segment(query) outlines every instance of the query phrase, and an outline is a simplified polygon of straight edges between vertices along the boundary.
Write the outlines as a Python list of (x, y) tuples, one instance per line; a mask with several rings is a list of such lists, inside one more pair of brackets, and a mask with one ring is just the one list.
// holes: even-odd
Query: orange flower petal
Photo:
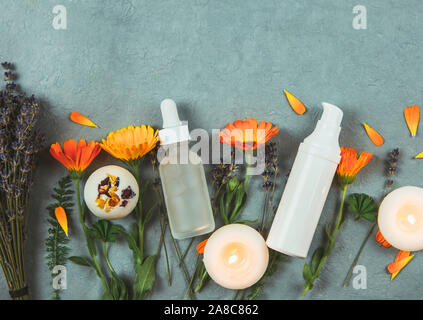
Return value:
[(376, 146), (380, 146), (384, 144), (384, 140), (382, 136), (374, 129), (365, 123), (363, 123), (363, 125), (365, 129), (367, 134), (371, 140)]
[(382, 245), (383, 246), (387, 248), (391, 247), (391, 244), (387, 241), (386, 241), (384, 237), (380, 231), (381, 230), (379, 230), (376, 235), (376, 241)]
[(387, 268), (390, 273), (392, 274), (391, 279), (392, 280), (396, 277), (401, 270), (405, 267), (414, 256), (415, 255), (410, 256), (410, 252), (408, 251), (399, 251), (396, 257), (394, 262), (390, 264)]
[(55, 210), (55, 215), (58, 222), (61, 227), (67, 236), (68, 236), (68, 223), (66, 213), (63, 207), (56, 207)]
[(297, 98), (286, 90), (284, 90), (285, 95), (290, 105), (295, 112), (300, 115), (305, 113), (306, 112), (306, 108), (302, 102)]
[(94, 127), (98, 128), (99, 127), (95, 124), (87, 117), (78, 112), (72, 112), (70, 115), (70, 119), (74, 122), (81, 125), (87, 126)]
[(420, 153), (415, 156), (415, 159), (422, 159), (423, 157), (423, 152)]
[(419, 106), (415, 105), (414, 106), (406, 107), (404, 110), (404, 116), (411, 135), (412, 137), (416, 136), (416, 133), (418, 128), (420, 117), (420, 111)]
[(197, 245), (196, 249), (199, 254), (203, 254), (204, 252), (205, 247), (208, 240), (209, 239), (206, 239), (204, 240)]

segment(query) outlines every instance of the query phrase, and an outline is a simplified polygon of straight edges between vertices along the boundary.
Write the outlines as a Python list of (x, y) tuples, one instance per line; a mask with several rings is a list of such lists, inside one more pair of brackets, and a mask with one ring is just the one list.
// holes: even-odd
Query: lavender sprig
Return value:
[(24, 94), (15, 92), (17, 85), (11, 81), (16, 78), (12, 70), (14, 65), (4, 61), (1, 65), (5, 70), (4, 77), (6, 82), (5, 90), (0, 91), (0, 250), (1, 264), (9, 289), (9, 293), (13, 299), (28, 299), (24, 260), (24, 232), (30, 192), (33, 184), (33, 175), (38, 154), (42, 148), (44, 137), (35, 129), (39, 114), (40, 108), (34, 96), (28, 97)]

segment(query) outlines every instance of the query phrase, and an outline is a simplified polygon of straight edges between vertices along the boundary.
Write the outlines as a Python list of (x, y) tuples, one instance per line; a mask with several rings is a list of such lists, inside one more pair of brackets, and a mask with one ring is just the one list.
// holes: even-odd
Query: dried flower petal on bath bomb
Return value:
[(303, 114), (306, 112), (306, 108), (302, 102), (297, 98), (286, 90), (284, 90), (284, 92), (289, 103), (293, 110), (298, 114)]
[(374, 129), (365, 123), (363, 123), (364, 129), (365, 127), (366, 132), (370, 139), (376, 146), (380, 146), (384, 144), (384, 140), (382, 136)]
[(396, 277), (401, 270), (405, 267), (414, 256), (414, 255), (409, 256), (411, 255), (409, 251), (399, 251), (396, 257), (394, 262), (387, 267), (388, 271), (392, 274), (391, 279), (392, 280)]
[(423, 159), (423, 152), (420, 153), (415, 156), (415, 159)]
[(58, 222), (61, 227), (67, 236), (68, 236), (68, 223), (66, 213), (63, 207), (56, 207), (55, 210), (55, 215)]
[(412, 137), (416, 136), (416, 133), (418, 128), (420, 117), (420, 111), (419, 106), (415, 105), (414, 106), (406, 107), (404, 110), (404, 116), (411, 135)]
[(98, 126), (92, 122), (89, 118), (85, 116), (80, 113), (76, 112), (72, 112), (70, 115), (70, 119), (74, 122), (81, 125), (87, 126), (94, 127), (98, 128)]

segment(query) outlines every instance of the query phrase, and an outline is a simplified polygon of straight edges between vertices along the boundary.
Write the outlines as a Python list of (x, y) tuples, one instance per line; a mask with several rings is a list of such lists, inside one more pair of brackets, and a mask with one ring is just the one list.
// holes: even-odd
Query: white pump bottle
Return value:
[(300, 257), (306, 257), (333, 179), (340, 160), (340, 149), (338, 140), (341, 128), (343, 113), (339, 108), (331, 104), (323, 102), (323, 113), (312, 134), (305, 139), (300, 145), (281, 200), (266, 242), (269, 248), (291, 256)]
[(187, 122), (180, 122), (177, 109), (175, 102), (170, 99), (164, 99), (161, 104), (161, 109), (163, 120), (163, 129), (159, 131), (159, 136), (161, 141), (161, 145), (167, 146), (167, 153), (165, 158), (160, 162), (159, 171), (162, 184), (162, 188), (168, 214), (170, 228), (174, 238), (181, 239), (192, 237), (208, 233), (215, 229), (215, 224), (203, 166), (201, 159), (196, 153), (189, 150), (189, 131)]

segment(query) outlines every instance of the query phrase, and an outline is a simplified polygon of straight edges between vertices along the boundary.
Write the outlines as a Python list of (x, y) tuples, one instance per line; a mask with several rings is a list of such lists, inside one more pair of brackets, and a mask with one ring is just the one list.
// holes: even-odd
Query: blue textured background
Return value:
[[(289, 171), (299, 143), (311, 132), (320, 113), (320, 101), (327, 101), (340, 106), (345, 112), (340, 143), (374, 153), (375, 157), (350, 190), (369, 193), (379, 199), (384, 185), (384, 156), (394, 147), (401, 147), (402, 159), (396, 185), (422, 185), (423, 164), (411, 157), (423, 150), (420, 133), (415, 139), (410, 139), (402, 114), (404, 106), (422, 103), (422, 4), (420, 0), (322, 1), (291, 0), (287, 1), (219, 1), (197, 0), (188, 1), (70, 0), (0, 0), (0, 59), (15, 62), (22, 89), (39, 97), (45, 109), (42, 121), (48, 144), (72, 138), (100, 139), (108, 132), (132, 124), (161, 125), (159, 102), (169, 96), (180, 105), (181, 118), (189, 120), (191, 128), (219, 128), (238, 118), (254, 117), (274, 122), (281, 130), (276, 139), (280, 146), (282, 171)], [(367, 267), (368, 278), (366, 291), (342, 287), (344, 276), (370, 224), (348, 219), (314, 289), (307, 297), (314, 299), (375, 299), (420, 298), (423, 294), (421, 272), (423, 257), (420, 252), (393, 282), (384, 269), (395, 258), (396, 250), (379, 248), (375, 241), (370, 240), (359, 262)], [(45, 265), (46, 207), (53, 184), (66, 172), (48, 155), (47, 148), (42, 157), (33, 194), (28, 228), (27, 265), (31, 294), (35, 299), (47, 299), (51, 297), (50, 275)], [(267, 284), (263, 299), (297, 299), (301, 293), (303, 260), (290, 258)], [(93, 271), (68, 263), (68, 287), (61, 296), (68, 299), (98, 299), (101, 295), (101, 285)], [(158, 279), (151, 298), (175, 299), (184, 297), (185, 283), (171, 249), (173, 284), (172, 288), (167, 288), (164, 258), (158, 261)], [(323, 240), (324, 227), (334, 215), (339, 195), (334, 184), (318, 227), (310, 252)], [(121, 273), (133, 278), (130, 254), (124, 245), (111, 248), (111, 261)], [(263, 194), (259, 187), (259, 178), (249, 188), (250, 198), (244, 216), (250, 218), (257, 216), (262, 204)], [(357, 31), (352, 28), (352, 8), (359, 3), (367, 7), (368, 29)], [(282, 94), (284, 88), (301, 98), (310, 110), (303, 116), (297, 116), (290, 108)], [(85, 254), (86, 250), (75, 214), (71, 219), (72, 255)], [(363, 120), (380, 130), (387, 141), (380, 149), (371, 144), (360, 124)], [(100, 125), (101, 129), (86, 128), (71, 123), (68, 119), (70, 111), (82, 111)], [(52, 7), (62, 3), (67, 9), (68, 30), (54, 30)], [(216, 299), (231, 298), (233, 293), (212, 283), (197, 297)], [(157, 242), (158, 224), (156, 220), (146, 231), (151, 253)], [(114, 161), (103, 152), (89, 170)], [(8, 298), (6, 285), (0, 282), (0, 298)], [(193, 251), (188, 258), (190, 269), (196, 259)]]

